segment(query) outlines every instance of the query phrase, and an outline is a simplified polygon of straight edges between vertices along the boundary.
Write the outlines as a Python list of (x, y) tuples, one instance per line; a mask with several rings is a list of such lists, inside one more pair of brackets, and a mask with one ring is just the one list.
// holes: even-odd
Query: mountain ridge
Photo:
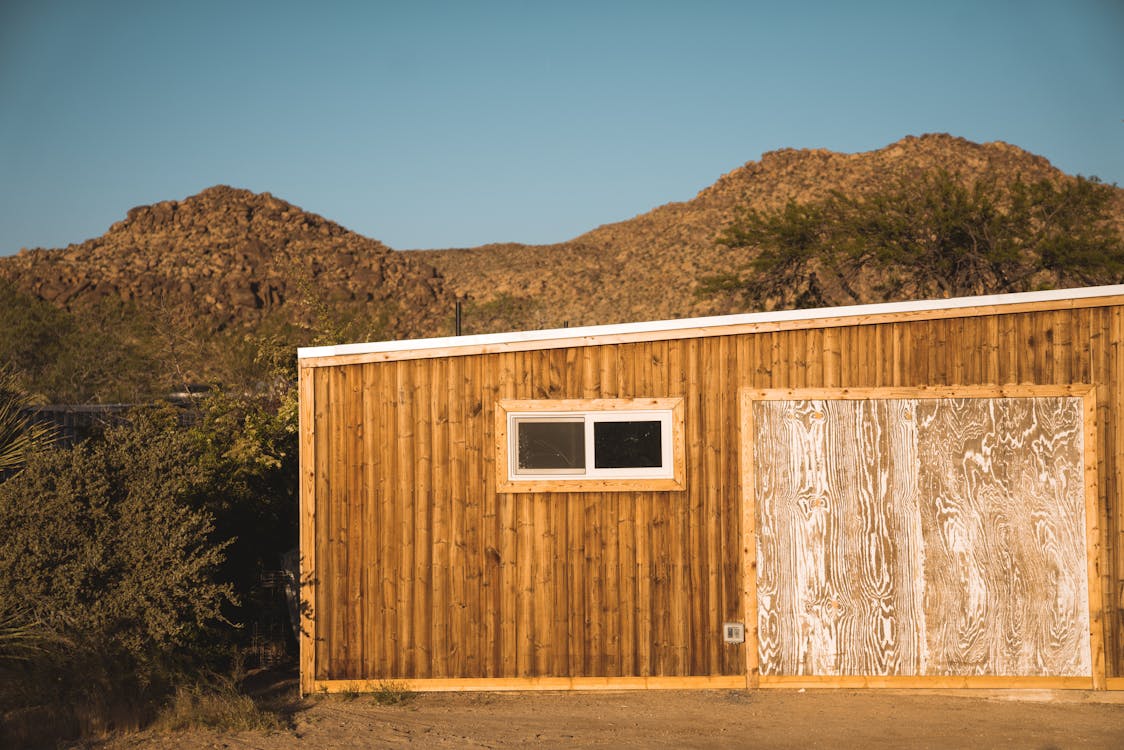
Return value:
[[(707, 275), (736, 273), (752, 259), (743, 252), (732, 252), (717, 243), (722, 230), (746, 207), (763, 210), (825, 198), (833, 191), (862, 195), (896, 179), (939, 169), (971, 179), (1073, 180), (1042, 157), (1001, 141), (978, 143), (944, 133), (905, 137), (880, 149), (849, 154), (820, 149), (779, 148), (729, 171), (688, 200), (667, 203), (631, 218), (599, 226), (565, 242), (543, 245), (504, 243), (438, 250), (397, 250), (269, 194), (218, 185), (183, 199), (135, 207), (99, 237), (58, 249), (33, 249), (0, 259), (0, 276), (23, 292), (75, 313), (105, 303), (155, 307), (211, 331), (254, 330), (280, 322), (306, 330), (318, 327), (324, 317), (361, 321), (363, 325), (335, 326), (353, 338), (403, 338), (451, 334), (454, 299), (465, 300), (465, 333), (674, 318), (747, 311), (731, 298), (699, 295), (699, 280)], [(1114, 221), (1124, 228), (1124, 190), (1115, 189)]]
[[(1071, 179), (1042, 157), (998, 140), (981, 144), (944, 133), (905, 137), (878, 150), (848, 154), (821, 149), (777, 149), (724, 174), (690, 200), (668, 203), (627, 220), (603, 225), (566, 242), (543, 246), (501, 244), (470, 248), (408, 252), (425, 253), (458, 295), (484, 301), (506, 295), (507, 307), (525, 307), (533, 301), (538, 324), (546, 327), (700, 316), (746, 311), (729, 300), (700, 297), (696, 292), (701, 276), (736, 272), (748, 262), (743, 253), (731, 253), (717, 244), (718, 236), (741, 208), (777, 209), (789, 201), (804, 202), (825, 198), (833, 190), (856, 193), (873, 191), (894, 178), (940, 168), (972, 179), (987, 175), (1028, 180)], [(552, 287), (553, 267), (570, 268), (563, 289)], [(1114, 213), (1118, 224), (1124, 226), (1124, 191), (1118, 190)], [(680, 280), (676, 286), (663, 282), (669, 278)]]

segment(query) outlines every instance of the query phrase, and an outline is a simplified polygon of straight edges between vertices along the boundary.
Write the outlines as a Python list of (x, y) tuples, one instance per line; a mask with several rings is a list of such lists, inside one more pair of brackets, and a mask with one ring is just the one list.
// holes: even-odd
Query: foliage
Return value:
[(29, 403), (28, 397), (22, 392), (14, 372), (5, 366), (0, 366), (0, 482), (23, 465), (31, 453), (50, 444), (55, 436), (50, 426), (35, 421), (25, 410)]
[(720, 243), (731, 249), (747, 252), (747, 269), (742, 275), (704, 278), (699, 290), (704, 294), (741, 293), (752, 303), (762, 304), (772, 299), (782, 305), (798, 304), (802, 293), (810, 303), (822, 302), (820, 286), (838, 286), (848, 301), (870, 301), (856, 286), (879, 275), (874, 293), (885, 298), (900, 294), (950, 296), (1027, 290), (1037, 285), (1114, 283), (1124, 277), (1124, 244), (1109, 215), (1113, 189), (1092, 179), (1001, 183), (993, 177), (970, 182), (945, 171), (932, 171), (915, 178), (901, 178), (876, 191), (857, 196), (835, 192), (820, 202), (801, 204), (791, 202), (778, 210), (745, 209), (720, 237)]
[[(239, 593), (241, 604), (232, 614), (237, 622), (246, 623), (271, 605), (260, 586), (261, 572), (280, 567), (280, 555), (297, 546), (297, 426), (298, 406), (295, 379), (296, 364), (295, 351), (278, 339), (260, 342), (258, 364), (263, 374), (256, 393), (216, 390), (200, 404), (200, 420), (187, 432), (188, 454), (205, 479), (199, 486), (193, 502), (215, 518), (215, 538), (231, 540), (223, 563), (217, 579), (230, 584)], [(276, 612), (275, 617), (284, 618), (285, 612)]]
[(27, 607), (17, 608), (9, 602), (6, 592), (0, 591), (0, 673), (4, 664), (27, 661), (46, 652), (49, 648), (57, 643), (57, 639), (30, 615)]
[(540, 303), (531, 297), (519, 296), (506, 292), (501, 292), (485, 300), (469, 300), (463, 309), (462, 332), (466, 334), (475, 334), (517, 329), (529, 325), (541, 317)]
[(408, 688), (405, 682), (392, 680), (380, 680), (372, 696), (375, 703), (383, 706), (404, 704), (412, 699), (414, 695)]
[(153, 334), (146, 318), (127, 306), (104, 303), (79, 316), (59, 309), (43, 301), (19, 292), (6, 281), (0, 279), (0, 361), (7, 363), (18, 376), (24, 389), (40, 400), (77, 403), (135, 401), (162, 391), (160, 370), (150, 356)]
[(48, 637), (66, 639), (67, 647), (51, 648), (24, 663), (7, 667), (0, 704), (102, 706), (113, 700), (133, 700), (166, 689), (207, 640), (211, 627), (224, 620), (222, 609), (232, 598), (231, 588), (212, 579), (223, 560), (224, 543), (214, 541), (212, 515), (190, 504), (204, 479), (195, 463), (183, 458), (190, 453), (189, 436), (176, 426), (177, 413), (167, 408), (133, 412), (130, 425), (109, 430), (102, 441), (89, 441), (71, 449), (53, 449), (32, 455), (23, 471), (0, 487), (0, 587), (7, 605)]
[[(148, 400), (199, 376), (227, 381), (188, 406), (146, 407), (129, 413), (126, 425), (113, 428), (76, 447), (29, 452), (30, 444), (7, 451), (28, 465), (0, 487), (0, 627), (0, 744), (32, 734), (13, 733), (3, 717), (25, 716), (25, 731), (68, 734), (142, 725), (167, 696), (172, 696), (159, 721), (177, 723), (184, 711), (200, 712), (221, 723), (270, 725), (233, 687), (214, 677), (248, 641), (254, 620), (288, 618), (282, 600), (261, 588), (261, 571), (279, 567), (279, 555), (297, 545), (297, 412), (295, 341), (333, 334), (282, 326), (263, 338), (232, 330), (204, 339), (199, 330), (156, 314), (128, 319), (139, 311), (120, 306), (71, 314), (21, 294), (0, 281), (0, 357), (13, 368), (0, 385), (0, 449), (5, 434), (26, 435), (28, 426), (5, 417), (4, 404), (22, 420), (23, 388), (32, 384), (40, 401)], [(323, 323), (344, 330), (350, 322), (324, 319)], [(218, 687), (198, 687), (201, 674)]]
[(342, 295), (325, 296), (307, 270), (295, 270), (293, 277), (296, 304), (302, 311), (302, 316), (306, 324), (301, 339), (307, 339), (311, 335), (310, 345), (331, 345), (357, 341), (369, 341), (390, 338), (391, 320), (396, 316), (411, 313), (396, 299), (370, 300), (365, 304), (358, 304)]
[(264, 319), (251, 330), (230, 328), (214, 331), (207, 319), (187, 317), (159, 299), (136, 303), (107, 299), (71, 313), (16, 289), (12, 284), (0, 278), (0, 362), (8, 363), (20, 386), (40, 403), (145, 403), (198, 383), (220, 384), (231, 392), (256, 394), (263, 379), (275, 377), (276, 369), (261, 357), (263, 344), (293, 357), (297, 346), (390, 338), (392, 322), (410, 314), (399, 301), (387, 300), (358, 304), (350, 300), (323, 298), (303, 276), (297, 282), (296, 306), (303, 310), (304, 324), (293, 323), (279, 316)]

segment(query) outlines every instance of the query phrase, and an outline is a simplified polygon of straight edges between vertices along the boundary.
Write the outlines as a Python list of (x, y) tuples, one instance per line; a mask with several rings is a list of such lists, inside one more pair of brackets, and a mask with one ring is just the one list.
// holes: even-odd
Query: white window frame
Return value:
[[(684, 489), (684, 452), (682, 398), (661, 399), (645, 398), (641, 399), (505, 400), (497, 403), (496, 417), (497, 469), (497, 489), (501, 492), (530, 492), (655, 491)], [(520, 422), (543, 422), (552, 420), (581, 421), (584, 427), (585, 469), (518, 469), (518, 426)], [(661, 466), (655, 467), (596, 468), (594, 426), (600, 422), (656, 421), (661, 425)]]

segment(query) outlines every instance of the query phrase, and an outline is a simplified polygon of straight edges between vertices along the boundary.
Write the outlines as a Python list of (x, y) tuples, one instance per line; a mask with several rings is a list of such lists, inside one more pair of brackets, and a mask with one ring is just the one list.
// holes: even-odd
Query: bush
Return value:
[(1113, 218), (1114, 189), (1089, 178), (1027, 183), (1019, 179), (1006, 183), (988, 177), (973, 181), (938, 170), (893, 180), (868, 193), (853, 195), (836, 192), (821, 201), (768, 210), (743, 209), (719, 238), (719, 244), (744, 255), (746, 268), (741, 274), (701, 278), (698, 292), (704, 296), (741, 295), (747, 304), (757, 307), (797, 307), (879, 301), (892, 298), (941, 297), (1027, 291), (1041, 287), (1117, 283), (1124, 277), (1124, 244)]
[(33, 454), (20, 474), (0, 485), (0, 586), (9, 611), (20, 613), (24, 628), (31, 624), (44, 639), (66, 640), (66, 647), (50, 647), (21, 661), (1, 664), (0, 709), (48, 705), (69, 707), (79, 723), (106, 728), (119, 721), (105, 719), (124, 703), (139, 710), (167, 692), (188, 666), (199, 661), (209, 628), (223, 620), (222, 609), (233, 598), (230, 586), (214, 583), (213, 574), (223, 560), (224, 543), (212, 540), (212, 516), (191, 503), (205, 477), (190, 458), (191, 438), (177, 426), (174, 409), (155, 409), (132, 413), (131, 424), (107, 431), (104, 440)]
[(150, 354), (156, 342), (150, 317), (130, 306), (105, 303), (80, 313), (70, 313), (18, 290), (7, 281), (0, 279), (0, 360), (9, 364), (24, 388), (41, 400), (61, 402), (97, 402), (132, 401), (166, 391), (169, 380)]

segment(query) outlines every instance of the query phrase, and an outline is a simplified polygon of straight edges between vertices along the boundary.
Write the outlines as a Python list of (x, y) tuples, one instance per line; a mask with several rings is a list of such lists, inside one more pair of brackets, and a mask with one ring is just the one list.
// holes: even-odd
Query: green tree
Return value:
[(773, 307), (806, 306), (828, 303), (867, 302), (903, 297), (952, 296), (1021, 291), (1037, 287), (1117, 283), (1124, 277), (1124, 246), (1111, 214), (1114, 189), (1088, 178), (1002, 182), (991, 177), (970, 181), (940, 170), (893, 181), (882, 188), (865, 194), (833, 193), (822, 201), (803, 204), (792, 202), (777, 210), (744, 209), (720, 236), (720, 244), (747, 257), (743, 273), (704, 278), (699, 288), (703, 294), (737, 293), (750, 305)]
[[(218, 572), (219, 579), (232, 585), (242, 603), (234, 612), (235, 619), (244, 625), (265, 614), (270, 605), (260, 585), (262, 571), (281, 568), (281, 554), (297, 546), (298, 506), (297, 394), (294, 382), (280, 378), (259, 393), (216, 391), (201, 406), (200, 421), (188, 431), (192, 459), (206, 478), (195, 496), (195, 503), (215, 519), (215, 538), (231, 540), (226, 560)], [(275, 619), (284, 619), (284, 611), (271, 613)]]

